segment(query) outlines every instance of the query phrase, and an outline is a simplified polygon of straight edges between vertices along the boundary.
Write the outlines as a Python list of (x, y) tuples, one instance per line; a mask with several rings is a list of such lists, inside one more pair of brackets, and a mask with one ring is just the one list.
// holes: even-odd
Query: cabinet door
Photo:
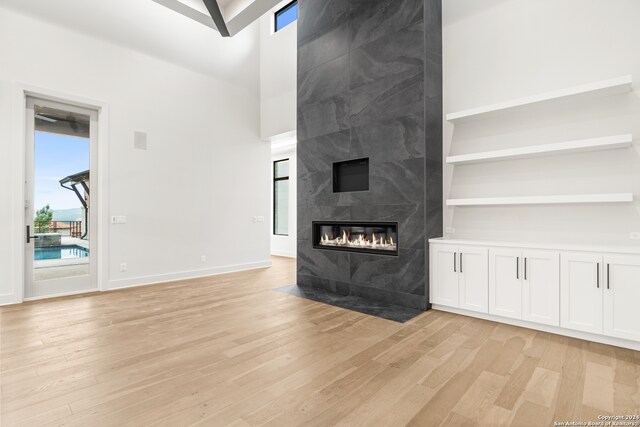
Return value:
[(605, 255), (604, 260), (604, 279), (605, 283), (604, 296), (604, 333), (609, 336), (640, 341), (640, 256), (624, 255)]
[(555, 326), (559, 326), (560, 309), (559, 305), (560, 293), (559, 252), (538, 250), (523, 250), (524, 261), (523, 272), (522, 319), (533, 322)]
[(496, 315), (517, 319), (522, 319), (522, 287), (521, 283), (522, 271), (521, 263), (522, 259), (520, 250), (507, 248), (492, 248), (489, 252), (489, 313)]
[(430, 249), (431, 255), (431, 275), (432, 279), (430, 283), (431, 295), (431, 303), (452, 307), (459, 307), (458, 272), (458, 250), (457, 246), (449, 245), (432, 245)]
[(470, 247), (460, 246), (459, 251), (459, 294), (460, 308), (483, 313), (488, 313), (488, 248), (469, 246)]
[(601, 254), (562, 252), (561, 257), (561, 327), (581, 331), (599, 334), (603, 334), (603, 291), (604, 287), (603, 276), (603, 259)]

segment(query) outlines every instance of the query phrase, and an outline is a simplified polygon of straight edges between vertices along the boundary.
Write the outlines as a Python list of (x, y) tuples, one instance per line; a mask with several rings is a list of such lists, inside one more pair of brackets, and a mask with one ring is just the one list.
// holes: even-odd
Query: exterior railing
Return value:
[(68, 236), (76, 238), (80, 238), (83, 234), (83, 230), (82, 221), (52, 221), (48, 223), (38, 223), (34, 224), (35, 233), (56, 233), (61, 235)]

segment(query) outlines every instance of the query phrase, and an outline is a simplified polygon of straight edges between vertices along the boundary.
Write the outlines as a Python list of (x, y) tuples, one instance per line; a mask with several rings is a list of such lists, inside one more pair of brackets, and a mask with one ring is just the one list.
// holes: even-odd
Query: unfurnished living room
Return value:
[(640, 0), (0, 0), (0, 426), (339, 426), (640, 426), (640, 142)]

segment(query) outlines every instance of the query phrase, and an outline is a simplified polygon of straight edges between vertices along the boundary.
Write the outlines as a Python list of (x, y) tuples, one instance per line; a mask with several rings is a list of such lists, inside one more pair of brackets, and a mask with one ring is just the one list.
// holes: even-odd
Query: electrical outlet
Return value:
[(450, 234), (455, 234), (455, 228), (451, 227), (446, 227), (445, 229), (445, 233)]
[(127, 264), (125, 263), (121, 263), (120, 266), (120, 270), (121, 272), (125, 272), (127, 269)]
[(629, 238), (633, 240), (640, 240), (640, 232), (631, 232)]
[(207, 257), (204, 255), (202, 255), (201, 258), (201, 263), (206, 263), (207, 261)]
[(117, 216), (111, 216), (111, 224), (117, 224)]
[(121, 215), (117, 217), (117, 223), (120, 224), (126, 224), (127, 222), (127, 217), (123, 215)]
[(258, 216), (257, 219), (258, 217), (258, 222), (260, 223), (264, 222), (265, 218), (264, 216)]
[(258, 218), (259, 217), (255, 216), (253, 218), (253, 223), (258, 223)]

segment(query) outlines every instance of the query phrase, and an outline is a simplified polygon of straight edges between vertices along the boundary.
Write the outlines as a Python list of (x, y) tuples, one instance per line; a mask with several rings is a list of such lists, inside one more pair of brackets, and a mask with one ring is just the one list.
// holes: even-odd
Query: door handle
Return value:
[(460, 273), (463, 273), (463, 253), (460, 253)]
[(457, 258), (457, 252), (454, 252), (454, 259), (453, 257), (454, 263), (454, 272), (457, 272), (456, 260)]
[(607, 289), (610, 289), (610, 264), (607, 264)]
[(517, 257), (516, 270), (516, 278), (519, 279), (519, 257)]
[(600, 264), (598, 261), (597, 266), (597, 287), (599, 290), (600, 286)]
[(524, 261), (524, 280), (527, 280), (527, 259), (525, 256)]
[(38, 239), (41, 237), (37, 236), (32, 236), (30, 231), (30, 227), (28, 224), (26, 227), (26, 243), (29, 244), (32, 238), (33, 239)]

